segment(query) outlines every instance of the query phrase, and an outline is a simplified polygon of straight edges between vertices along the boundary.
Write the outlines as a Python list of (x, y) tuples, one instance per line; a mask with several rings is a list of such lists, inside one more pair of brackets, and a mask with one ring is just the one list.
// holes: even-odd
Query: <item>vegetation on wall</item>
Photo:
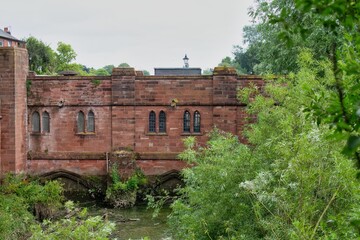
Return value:
[(112, 206), (116, 208), (127, 208), (132, 207), (135, 205), (137, 193), (139, 186), (146, 184), (146, 179), (144, 175), (140, 170), (136, 170), (128, 179), (121, 179), (119, 172), (119, 168), (117, 163), (113, 163), (111, 167), (110, 175), (111, 179), (111, 183), (107, 187), (105, 200)]

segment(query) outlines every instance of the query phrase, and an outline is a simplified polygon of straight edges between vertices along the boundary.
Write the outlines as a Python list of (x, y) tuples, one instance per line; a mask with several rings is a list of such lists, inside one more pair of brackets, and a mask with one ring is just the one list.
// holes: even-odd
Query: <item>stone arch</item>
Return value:
[(155, 183), (155, 188), (156, 192), (160, 192), (163, 190), (165, 190), (171, 193), (174, 190), (179, 186), (183, 186), (184, 183), (182, 179), (181, 175), (179, 171), (173, 169), (161, 175), (157, 176), (157, 179)]
[(103, 195), (102, 190), (105, 189), (106, 183), (105, 179), (100, 179), (100, 182), (95, 182), (76, 173), (61, 169), (61, 170), (52, 171), (41, 175), (39, 177), (41, 181), (54, 180), (58, 180), (63, 184), (64, 192), (65, 197), (72, 200), (88, 200), (100, 197)]

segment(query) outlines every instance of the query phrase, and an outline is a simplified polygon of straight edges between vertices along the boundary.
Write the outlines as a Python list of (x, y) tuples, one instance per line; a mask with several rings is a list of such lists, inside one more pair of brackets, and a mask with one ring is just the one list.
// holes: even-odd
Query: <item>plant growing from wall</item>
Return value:
[(128, 208), (134, 206), (136, 199), (137, 191), (140, 186), (146, 184), (147, 181), (143, 173), (138, 168), (127, 180), (122, 180), (118, 170), (118, 163), (115, 162), (111, 167), (110, 174), (111, 182), (108, 186), (106, 193), (106, 201), (112, 206), (116, 208)]
[(100, 85), (101, 81), (102, 80), (96, 79), (92, 79), (91, 81), (94, 86), (96, 87)]
[(26, 80), (26, 86), (27, 94), (29, 97), (30, 94), (32, 82), (31, 80)]

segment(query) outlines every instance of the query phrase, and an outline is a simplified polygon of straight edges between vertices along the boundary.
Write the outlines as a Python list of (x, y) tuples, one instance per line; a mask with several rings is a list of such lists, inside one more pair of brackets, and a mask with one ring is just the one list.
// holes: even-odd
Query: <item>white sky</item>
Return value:
[(20, 39), (31, 36), (41, 40), (56, 50), (57, 42), (61, 41), (71, 45), (77, 54), (76, 62), (92, 67), (98, 68), (112, 64), (116, 66), (122, 62), (126, 62), (138, 70), (146, 69), (153, 74), (154, 67), (182, 67), (184, 54), (188, 54), (190, 67), (213, 68), (226, 56), (232, 56), (233, 45), (242, 45), (242, 27), (251, 23), (247, 12), (249, 7), (253, 4), (253, 0), (176, 0), (104, 0), (100, 1), (88, 0), (12, 0), (1, 3), (0, 28), (11, 26), (12, 35)]

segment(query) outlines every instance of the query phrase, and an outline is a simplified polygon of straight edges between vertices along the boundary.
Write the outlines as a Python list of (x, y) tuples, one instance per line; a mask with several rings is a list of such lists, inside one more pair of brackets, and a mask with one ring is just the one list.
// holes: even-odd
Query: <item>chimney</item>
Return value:
[(4, 29), (4, 33), (5, 32), (11, 35), (11, 33), (9, 29), (9, 27), (5, 27)]

